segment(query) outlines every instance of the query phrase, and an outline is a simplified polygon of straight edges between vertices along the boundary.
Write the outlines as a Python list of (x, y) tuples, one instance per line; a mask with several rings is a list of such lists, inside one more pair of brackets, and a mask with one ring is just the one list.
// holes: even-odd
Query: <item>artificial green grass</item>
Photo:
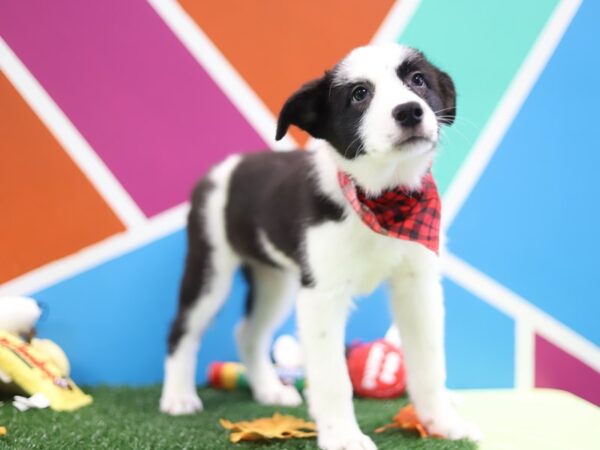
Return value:
[[(219, 426), (219, 417), (235, 421), (270, 416), (277, 411), (308, 418), (306, 407), (290, 408), (260, 406), (253, 402), (248, 391), (227, 392), (205, 389), (200, 392), (206, 409), (201, 414), (171, 418), (158, 412), (160, 388), (154, 387), (133, 389), (100, 387), (86, 390), (94, 397), (94, 404), (73, 413), (58, 413), (48, 410), (31, 410), (23, 413), (19, 412), (7, 401), (0, 409), (0, 426), (7, 426), (8, 434), (0, 439), (0, 449), (28, 450), (32, 449), (55, 450), (160, 450), (175, 449), (214, 450), (227, 449), (252, 450), (265, 448), (270, 450), (289, 449), (317, 449), (316, 439), (298, 439), (280, 442), (231, 444), (228, 439), (229, 432)], [(400, 406), (406, 403), (405, 398), (393, 401), (356, 400), (355, 404), (358, 420), (363, 431), (372, 436), (380, 450), (471, 450), (477, 448), (473, 443), (466, 441), (448, 441), (433, 439), (420, 439), (414, 433), (392, 430), (376, 435), (374, 429), (389, 422)]]

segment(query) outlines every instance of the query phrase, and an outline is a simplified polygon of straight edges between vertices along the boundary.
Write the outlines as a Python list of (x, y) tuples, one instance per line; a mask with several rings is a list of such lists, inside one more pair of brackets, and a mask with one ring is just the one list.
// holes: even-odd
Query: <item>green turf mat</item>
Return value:
[[(19, 412), (7, 401), (0, 409), (0, 425), (8, 427), (8, 435), (0, 438), (0, 449), (87, 450), (146, 450), (186, 449), (203, 450), (267, 448), (271, 450), (286, 449), (318, 449), (314, 439), (285, 441), (278, 443), (261, 444), (251, 443), (231, 444), (228, 440), (228, 432), (220, 427), (218, 420), (224, 418), (234, 421), (270, 416), (277, 411), (308, 418), (306, 407), (292, 408), (268, 407), (255, 404), (247, 392), (224, 392), (212, 390), (200, 391), (206, 410), (198, 415), (179, 417), (168, 417), (158, 412), (159, 387), (137, 389), (125, 388), (96, 388), (86, 390), (94, 396), (94, 404), (73, 413), (58, 413), (47, 410), (31, 410), (23, 413)], [(357, 416), (363, 431), (372, 435), (380, 450), (471, 450), (476, 448), (474, 444), (464, 441), (455, 442), (430, 439), (421, 439), (410, 433), (393, 430), (383, 434), (373, 434), (375, 428), (388, 422), (406, 399), (392, 401), (356, 400)]]

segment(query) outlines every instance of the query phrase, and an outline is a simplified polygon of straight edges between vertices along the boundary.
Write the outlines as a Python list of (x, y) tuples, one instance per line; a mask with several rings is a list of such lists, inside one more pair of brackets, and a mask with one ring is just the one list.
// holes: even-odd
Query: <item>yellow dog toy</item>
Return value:
[(92, 398), (81, 391), (69, 377), (70, 369), (68, 359), (60, 347), (48, 339), (31, 339), (31, 343), (21, 339), (20, 335), (32, 335), (34, 326), (41, 315), (41, 311), (35, 300), (23, 297), (2, 297), (0, 301), (0, 383), (13, 383), (20, 389), (30, 395), (37, 394), (43, 394), (48, 400), (51, 408), (58, 411), (71, 411), (92, 403)]

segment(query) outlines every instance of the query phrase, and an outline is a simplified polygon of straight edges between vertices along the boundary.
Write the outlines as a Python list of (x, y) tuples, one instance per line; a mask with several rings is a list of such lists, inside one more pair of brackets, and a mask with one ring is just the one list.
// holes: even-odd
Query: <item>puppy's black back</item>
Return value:
[(304, 233), (307, 227), (330, 220), (339, 221), (343, 216), (343, 208), (319, 190), (311, 161), (312, 155), (306, 151), (268, 152), (246, 155), (233, 172), (230, 180), (226, 210), (226, 229), (228, 239), (236, 252), (243, 256), (252, 258), (271, 265), (277, 265), (266, 253), (260, 241), (259, 233), (264, 233), (266, 238), (280, 251), (299, 265), (302, 275), (302, 283), (309, 286), (312, 282), (309, 269), (304, 265), (303, 250)]

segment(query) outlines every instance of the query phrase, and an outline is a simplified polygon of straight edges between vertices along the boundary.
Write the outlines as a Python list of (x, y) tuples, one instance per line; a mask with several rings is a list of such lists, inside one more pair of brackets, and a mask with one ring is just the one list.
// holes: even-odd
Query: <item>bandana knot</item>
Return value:
[(422, 187), (418, 190), (411, 190), (402, 187), (385, 191), (377, 197), (373, 198), (368, 197), (360, 187), (355, 184), (348, 174), (338, 171), (338, 181), (346, 198), (354, 210), (365, 224), (374, 231), (390, 237), (417, 242), (437, 253), (439, 249), (439, 235), (441, 212), (441, 204), (439, 194), (431, 172), (426, 173), (422, 181)]

